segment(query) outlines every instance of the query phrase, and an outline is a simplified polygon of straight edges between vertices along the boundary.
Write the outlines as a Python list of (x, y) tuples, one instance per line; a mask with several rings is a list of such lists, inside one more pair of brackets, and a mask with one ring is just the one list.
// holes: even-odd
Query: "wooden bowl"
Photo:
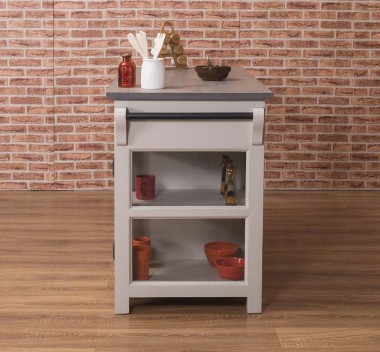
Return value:
[(198, 77), (206, 81), (220, 81), (225, 79), (228, 75), (231, 70), (231, 66), (196, 66), (195, 68), (196, 74), (197, 72)]
[(244, 271), (245, 261), (243, 258), (233, 257), (225, 257), (227, 258), (218, 259), (216, 262), (216, 267), (217, 271), (222, 278), (230, 280), (243, 280), (244, 278)]
[(216, 261), (219, 259), (227, 257), (234, 256), (238, 253), (239, 247), (238, 245), (233, 243), (227, 242), (211, 242), (209, 243), (208, 243), (204, 246), (204, 250), (209, 264), (215, 267), (216, 265)]

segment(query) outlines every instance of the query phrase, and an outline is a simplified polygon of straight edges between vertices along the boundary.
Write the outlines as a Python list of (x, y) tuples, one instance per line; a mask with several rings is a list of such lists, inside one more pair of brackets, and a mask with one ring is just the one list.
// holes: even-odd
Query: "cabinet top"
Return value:
[(273, 98), (273, 93), (259, 81), (249, 74), (246, 69), (237, 67), (232, 67), (230, 74), (224, 81), (204, 81), (198, 77), (194, 69), (166, 69), (166, 89), (150, 90), (140, 88), (140, 71), (138, 67), (137, 76), (137, 86), (133, 88), (119, 88), (117, 79), (115, 79), (107, 89), (106, 96), (108, 99), (119, 100), (166, 100), (199, 101), (223, 101), (227, 100), (238, 101), (261, 101)]

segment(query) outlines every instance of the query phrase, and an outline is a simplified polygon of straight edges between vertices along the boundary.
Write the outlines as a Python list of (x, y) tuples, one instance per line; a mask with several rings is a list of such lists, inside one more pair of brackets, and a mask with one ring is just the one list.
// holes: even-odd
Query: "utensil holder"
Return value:
[(146, 89), (161, 89), (165, 88), (165, 73), (164, 58), (159, 58), (157, 59), (143, 59), (141, 70), (141, 88)]

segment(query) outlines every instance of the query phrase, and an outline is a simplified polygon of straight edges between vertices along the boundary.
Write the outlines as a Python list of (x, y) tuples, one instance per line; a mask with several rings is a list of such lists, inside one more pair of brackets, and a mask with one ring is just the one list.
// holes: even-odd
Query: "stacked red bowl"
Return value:
[(220, 276), (225, 279), (232, 280), (240, 280), (244, 279), (244, 271), (245, 261), (243, 258), (233, 257), (225, 257), (227, 258), (218, 259), (216, 262), (216, 268)]
[(216, 262), (217, 260), (222, 258), (234, 256), (238, 253), (239, 247), (238, 245), (230, 242), (209, 242), (211, 243), (207, 243), (204, 247), (204, 250), (208, 261), (211, 265), (215, 267), (216, 266)]

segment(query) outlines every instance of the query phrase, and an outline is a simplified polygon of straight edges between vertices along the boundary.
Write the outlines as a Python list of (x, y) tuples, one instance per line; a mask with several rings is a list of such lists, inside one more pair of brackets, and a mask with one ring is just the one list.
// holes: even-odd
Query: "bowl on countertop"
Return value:
[(228, 77), (230, 70), (231, 72), (231, 67), (229, 66), (215, 66), (205, 65), (203, 66), (196, 66), (195, 68), (196, 74), (197, 72), (198, 77), (206, 81), (219, 81), (223, 80)]
[(224, 258), (218, 259), (216, 262), (216, 268), (218, 273), (222, 278), (230, 280), (243, 280), (244, 278), (244, 271), (245, 261), (243, 258), (233, 257), (226, 257)]
[(237, 244), (229, 242), (212, 242), (205, 244), (204, 249), (207, 259), (210, 264), (211, 265), (215, 267), (216, 266), (216, 262), (217, 260), (222, 258), (234, 256), (238, 253), (239, 247)]

